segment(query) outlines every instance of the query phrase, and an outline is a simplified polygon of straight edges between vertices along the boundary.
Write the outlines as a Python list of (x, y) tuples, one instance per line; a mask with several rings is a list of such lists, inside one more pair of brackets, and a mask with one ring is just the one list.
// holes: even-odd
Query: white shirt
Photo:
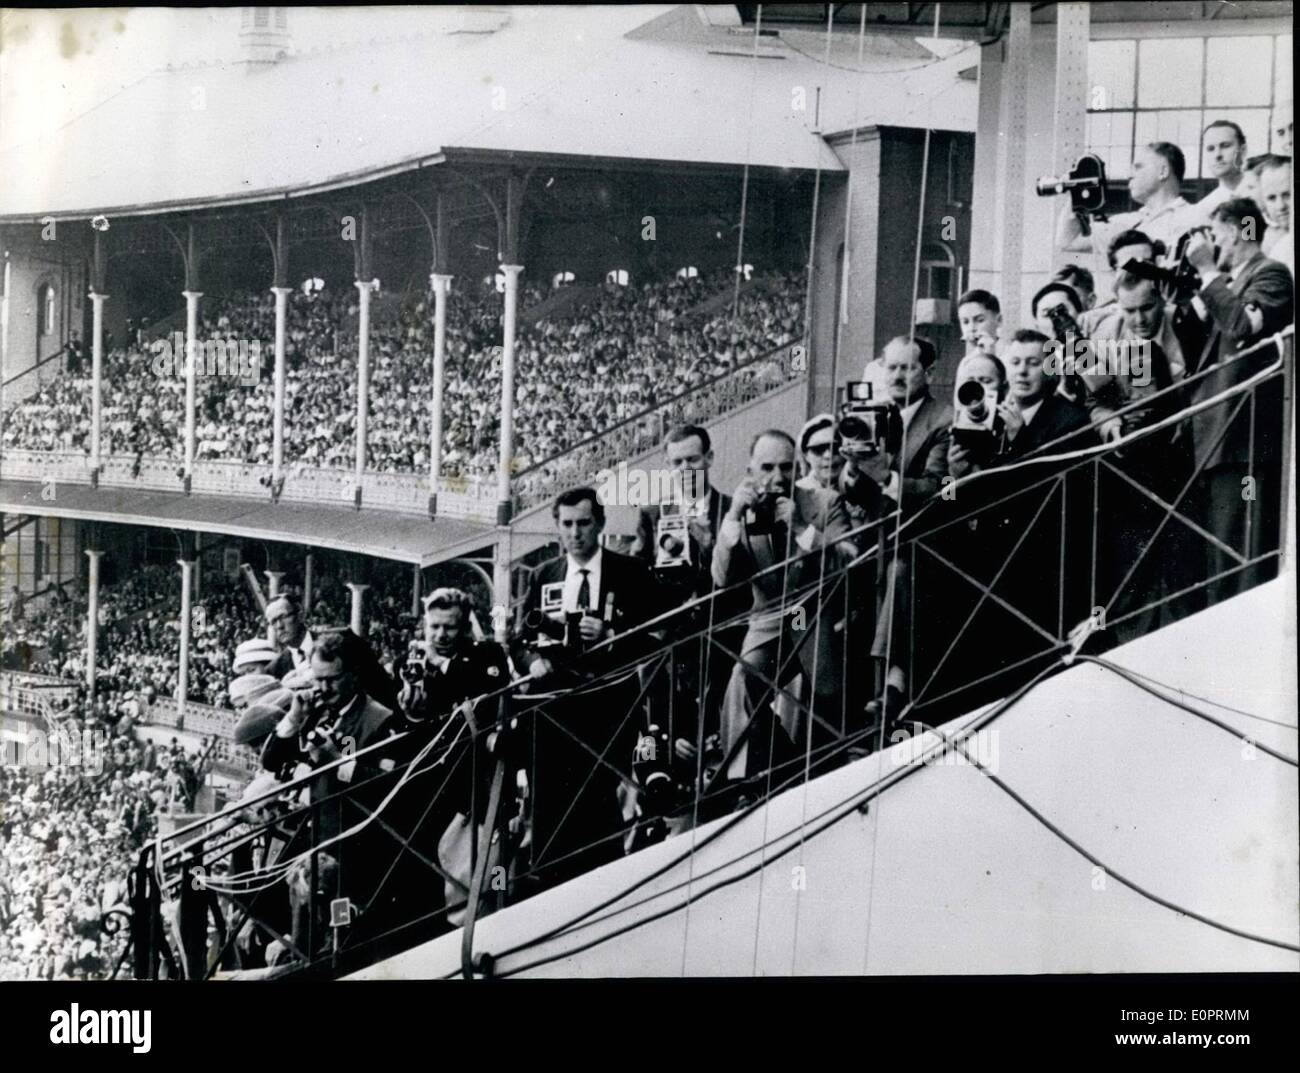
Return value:
[(303, 639), (297, 648), (290, 646), (289, 650), (291, 658), (296, 668), (309, 664), (312, 651), (314, 647), (314, 639), (309, 631), (305, 631)]
[(1108, 221), (1093, 221), (1091, 233), (1093, 247), (1101, 256), (1105, 257), (1111, 239), (1125, 230), (1138, 230), (1149, 237), (1163, 243), (1168, 251), (1161, 263), (1172, 259), (1178, 240), (1186, 231), (1202, 222), (1200, 216), (1200, 202), (1195, 205), (1178, 196), (1160, 208), (1153, 210), (1144, 205), (1135, 211), (1114, 216)]
[(602, 617), (601, 600), (603, 596), (601, 585), (603, 554), (603, 547), (598, 547), (591, 559), (584, 564), (580, 564), (570, 555), (566, 558), (567, 567), (562, 600), (562, 610), (566, 613), (578, 610), (578, 596), (583, 577), (581, 571), (586, 569), (590, 595), (590, 613), (597, 617)]

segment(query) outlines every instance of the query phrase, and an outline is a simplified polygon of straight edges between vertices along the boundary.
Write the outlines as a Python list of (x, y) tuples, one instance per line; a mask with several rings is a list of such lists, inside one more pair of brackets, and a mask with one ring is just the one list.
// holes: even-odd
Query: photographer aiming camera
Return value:
[(1091, 235), (1084, 236), (1078, 216), (1066, 209), (1061, 212), (1056, 231), (1056, 247), (1062, 251), (1093, 252), (1102, 256), (1116, 235), (1123, 231), (1138, 230), (1162, 243), (1167, 250), (1173, 250), (1182, 234), (1195, 224), (1193, 206), (1183, 198), (1180, 191), (1186, 168), (1184, 155), (1178, 146), (1168, 142), (1152, 142), (1138, 149), (1132, 162), (1129, 183), (1129, 194), (1140, 207), (1137, 211), (1117, 214), (1106, 221), (1091, 221)]
[[(301, 671), (286, 676), (285, 684), (293, 693), (288, 710), (263, 748), (262, 762), (269, 770), (278, 771), (301, 762), (316, 768), (398, 732), (400, 728), (393, 711), (366, 694), (361, 685), (362, 662), (359, 652), (366, 644), (348, 630), (325, 632), (312, 649), (309, 676)], [(336, 770), (340, 782), (351, 782), (356, 765), (345, 764)]]
[(400, 699), (409, 722), (418, 726), (438, 725), (464, 702), (498, 690), (511, 680), (507, 657), (500, 646), (482, 637), (475, 627), (472, 601), (468, 593), (456, 588), (439, 588), (424, 597), (423, 638), (401, 669), (402, 688)]

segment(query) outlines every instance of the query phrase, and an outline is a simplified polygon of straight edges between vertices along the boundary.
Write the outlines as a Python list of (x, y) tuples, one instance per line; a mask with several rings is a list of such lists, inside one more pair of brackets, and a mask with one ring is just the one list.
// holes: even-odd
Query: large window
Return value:
[(1246, 133), (1248, 155), (1255, 156), (1270, 151), (1273, 114), (1279, 103), (1290, 99), (1292, 74), (1292, 34), (1272, 36), (1197, 37), (1091, 41), (1089, 48), (1089, 82), (1088, 147), (1105, 161), (1108, 178), (1127, 179), (1135, 147), (1154, 141), (1170, 141), (1180, 146), (1187, 160), (1187, 180), (1201, 179), (1204, 165), (1200, 132), (1214, 119), (1233, 119)]

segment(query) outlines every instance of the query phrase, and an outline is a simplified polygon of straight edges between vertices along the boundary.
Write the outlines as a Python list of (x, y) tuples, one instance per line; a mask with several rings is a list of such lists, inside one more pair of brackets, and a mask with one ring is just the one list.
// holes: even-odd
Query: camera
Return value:
[(524, 629), (539, 649), (557, 644), (574, 651), (581, 651), (583, 647), (580, 626), (583, 613), (579, 611), (567, 612), (561, 621), (557, 621), (544, 611), (534, 609), (524, 616)]
[[(1190, 229), (1180, 238), (1174, 254), (1174, 267), (1170, 269), (1148, 262), (1131, 259), (1122, 266), (1122, 270), (1138, 278), (1156, 282), (1161, 288), (1166, 299), (1181, 305), (1186, 305), (1201, 288), (1200, 275), (1186, 256), (1186, 246), (1194, 235), (1211, 237), (1212, 233), (1208, 227), (1203, 226)], [(1214, 250), (1214, 262), (1218, 262), (1220, 252), (1216, 244)]]
[(1082, 338), (1082, 333), (1076, 320), (1065, 306), (1059, 304), (1051, 307), (1046, 311), (1046, 315), (1051, 322), (1055, 339), (1060, 342), (1064, 343), (1072, 339)]
[(996, 430), (998, 397), (996, 389), (969, 378), (957, 386), (952, 437), (954, 441), (965, 445), (987, 442), (994, 434)]
[(666, 569), (670, 570), (691, 565), (691, 545), (687, 517), (683, 514), (675, 514), (661, 513), (656, 525), (655, 560), (654, 565), (656, 570)]
[(840, 453), (847, 459), (868, 459), (884, 451), (896, 453), (902, 438), (901, 415), (891, 399), (877, 400), (873, 398), (873, 385), (867, 381), (850, 381), (839, 391), (837, 433)]
[(400, 669), (400, 674), (403, 679), (413, 683), (422, 681), (426, 674), (427, 664), (423, 645), (418, 642), (412, 642), (406, 659)]
[(1051, 176), (1040, 178), (1036, 184), (1036, 193), (1041, 197), (1069, 194), (1071, 201), (1071, 209), (1085, 224), (1089, 217), (1105, 220), (1106, 178), (1104, 162), (1096, 154), (1085, 154), (1079, 158), (1072, 170), (1064, 177)]
[(644, 814), (652, 816), (662, 815), (672, 810), (684, 795), (684, 788), (672, 773), (672, 745), (668, 733), (656, 724), (651, 724), (639, 738), (633, 763), (633, 771), (642, 793), (641, 803)]

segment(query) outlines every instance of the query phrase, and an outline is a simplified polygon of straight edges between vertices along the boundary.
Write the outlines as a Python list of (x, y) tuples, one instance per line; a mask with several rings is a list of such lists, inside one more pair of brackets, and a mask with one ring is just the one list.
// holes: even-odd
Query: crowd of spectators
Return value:
[[(734, 317), (730, 302), (713, 315), (688, 316), (695, 307), (726, 292), (734, 276), (726, 271), (626, 286), (606, 282), (574, 307), (530, 324), (522, 317), (516, 351), (515, 472), (529, 468), (674, 395), (798, 338), (802, 331), (802, 273), (775, 273), (745, 282)], [(309, 467), (350, 468), (355, 459), (357, 293), (299, 289), (289, 296), (286, 347), (286, 463)], [(260, 367), (253, 378), (231, 357), (227, 373), (197, 378), (196, 459), (268, 464), (272, 456), (274, 300), (268, 293), (206, 298), (201, 305), (200, 341), (260, 346)], [(447, 477), (486, 478), (496, 472), (503, 301), (490, 280), (459, 286), (448, 296), (443, 471)], [(433, 300), (430, 295), (402, 305), (394, 318), (373, 320), (370, 335), (369, 470), (384, 473), (419, 473), (428, 470), (431, 428)], [(185, 385), (182, 361), (164, 361), (138, 338), (106, 353), (104, 361), (103, 450), (108, 454), (180, 460), (183, 455)], [(81, 364), (6, 411), (2, 441), (8, 448), (90, 451), (90, 369)], [(526, 283), (520, 302), (526, 310), (546, 297), (542, 289)]]
[(167, 746), (134, 739), (130, 718), (117, 718), (103, 706), (88, 709), (83, 696), (75, 696), (58, 720), (62, 731), (93, 745), (91, 754), (83, 749), (80, 763), (36, 766), (8, 762), (0, 767), (0, 980), (102, 979), (112, 974), (127, 938), (104, 919), (115, 908), (125, 908), (128, 873), (141, 846), (156, 834), (158, 814), (171, 810), (185, 811), (193, 804), (196, 754), (189, 754), (175, 739)]

